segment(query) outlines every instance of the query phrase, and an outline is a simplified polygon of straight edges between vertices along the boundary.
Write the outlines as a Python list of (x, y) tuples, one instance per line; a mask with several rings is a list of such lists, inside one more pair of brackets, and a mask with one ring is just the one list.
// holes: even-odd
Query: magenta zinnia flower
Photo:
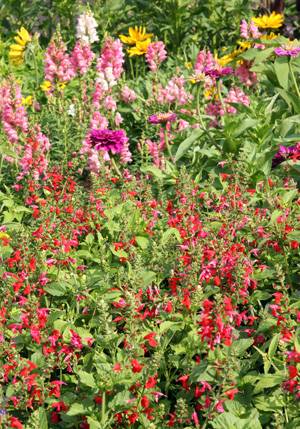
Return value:
[(150, 116), (148, 119), (148, 123), (151, 124), (157, 125), (163, 123), (171, 122), (175, 122), (176, 119), (178, 115), (174, 113), (160, 113)]
[(212, 78), (218, 78), (221, 76), (225, 76), (233, 73), (233, 69), (229, 67), (226, 67), (222, 68), (207, 68), (203, 69), (203, 74), (204, 72), (206, 76), (210, 76)]
[(283, 56), (287, 55), (296, 57), (297, 55), (298, 57), (298, 52), (300, 51), (300, 47), (298, 47), (288, 44), (285, 45), (274, 49), (274, 52), (279, 56)]
[(126, 136), (124, 130), (111, 130), (105, 129), (103, 130), (95, 129), (90, 132), (89, 138), (91, 146), (97, 150), (108, 152), (110, 151), (114, 154), (116, 153), (120, 153), (123, 147), (124, 143), (126, 143)]

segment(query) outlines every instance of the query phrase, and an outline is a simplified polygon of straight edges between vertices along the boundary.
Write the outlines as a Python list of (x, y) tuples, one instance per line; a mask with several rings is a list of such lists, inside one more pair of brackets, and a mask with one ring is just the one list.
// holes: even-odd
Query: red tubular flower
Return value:
[(225, 396), (226, 394), (230, 400), (233, 401), (234, 395), (234, 394), (239, 393), (243, 393), (241, 392), (236, 389), (229, 389), (231, 390), (226, 390), (228, 391), (224, 392)]
[(158, 334), (154, 333), (149, 333), (151, 334), (147, 334), (144, 338), (144, 339), (149, 341), (149, 345), (153, 347), (156, 347), (158, 344), (159, 343), (155, 340), (154, 340), (153, 336)]
[(149, 400), (146, 395), (144, 395), (141, 400), (141, 403), (142, 407), (147, 408), (149, 407)]
[(131, 362), (132, 368), (132, 372), (135, 373), (140, 373), (142, 369), (142, 365), (140, 365), (136, 359), (132, 359)]

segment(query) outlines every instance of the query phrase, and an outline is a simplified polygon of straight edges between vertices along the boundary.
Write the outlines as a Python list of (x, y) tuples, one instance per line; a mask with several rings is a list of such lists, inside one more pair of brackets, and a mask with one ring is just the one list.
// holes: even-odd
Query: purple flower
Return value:
[(206, 76), (210, 76), (212, 78), (218, 78), (221, 76), (225, 76), (233, 73), (233, 69), (229, 67), (225, 67), (221, 68), (207, 68), (203, 69), (203, 74), (204, 72)]
[(274, 51), (278, 56), (282, 56), (287, 55), (296, 57), (297, 55), (298, 57), (298, 52), (300, 52), (300, 47), (297, 47), (290, 44), (288, 44), (274, 49)]
[(274, 168), (281, 163), (292, 157), (296, 151), (298, 145), (291, 147), (286, 147), (281, 145), (280, 148), (280, 149), (275, 155), (272, 161), (272, 168)]
[(97, 129), (93, 129), (89, 136), (91, 146), (98, 150), (107, 152), (111, 151), (114, 154), (120, 152), (123, 147), (124, 143), (126, 143), (126, 136), (124, 130), (110, 130), (106, 129), (102, 130)]
[(151, 124), (157, 125), (163, 123), (171, 122), (175, 122), (176, 119), (178, 115), (174, 113), (160, 113), (150, 116), (148, 119), (148, 123)]

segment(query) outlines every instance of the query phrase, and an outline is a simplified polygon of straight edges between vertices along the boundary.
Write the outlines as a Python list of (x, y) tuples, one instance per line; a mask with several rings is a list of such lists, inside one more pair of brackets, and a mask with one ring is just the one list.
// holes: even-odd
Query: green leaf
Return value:
[(273, 53), (274, 49), (273, 46), (272, 48), (268, 48), (264, 50), (259, 52), (255, 57), (253, 65), (255, 65), (254, 66), (263, 61), (267, 58)]
[(166, 231), (164, 232), (162, 236), (161, 243), (163, 244), (168, 241), (171, 236), (174, 235), (178, 242), (181, 242), (182, 240), (182, 239), (179, 232), (176, 228), (172, 227), (173, 228), (170, 228)]
[(115, 247), (116, 246), (112, 245), (110, 247), (111, 252), (115, 255), (120, 258), (128, 258), (128, 254), (122, 249), (120, 249), (117, 251), (116, 252)]
[(89, 424), (90, 429), (101, 429), (102, 427), (98, 421), (93, 418), (89, 416), (88, 418), (87, 416), (87, 420)]
[(287, 56), (280, 56), (282, 57), (277, 57), (275, 61), (274, 66), (277, 78), (280, 85), (286, 90), (288, 90), (289, 86), (289, 69), (288, 62), (289, 60)]
[(253, 395), (254, 395), (260, 392), (264, 389), (268, 389), (282, 384), (283, 380), (282, 376), (280, 375), (273, 375), (269, 374), (268, 376), (263, 376), (257, 383), (253, 391)]
[(44, 408), (42, 407), (41, 406), (38, 410), (38, 417), (39, 421), (40, 429), (48, 429), (48, 425), (46, 413)]
[(162, 179), (166, 177), (166, 174), (162, 172), (163, 171), (158, 168), (152, 166), (144, 165), (140, 167), (140, 169), (143, 173), (147, 174), (151, 174), (157, 178)]
[(92, 400), (86, 399), (79, 403), (75, 402), (77, 403), (72, 404), (68, 412), (66, 413), (68, 416), (85, 415), (88, 413), (92, 413), (91, 412), (94, 406), (94, 404)]
[(246, 338), (242, 339), (239, 339), (233, 342), (232, 344), (232, 348), (234, 348), (238, 350), (240, 356), (250, 347), (251, 347), (254, 341), (252, 338)]
[(282, 395), (270, 396), (265, 395), (261, 395), (252, 399), (256, 408), (259, 410), (267, 412), (274, 412), (281, 411), (284, 404), (284, 399)]
[(203, 132), (203, 130), (199, 128), (197, 129), (195, 129), (190, 136), (181, 142), (177, 150), (175, 157), (175, 162), (177, 162), (189, 149), (194, 142)]
[(79, 371), (78, 373), (81, 383), (85, 385), (93, 388), (96, 387), (95, 381), (93, 376), (90, 374), (84, 371)]
[(177, 331), (181, 330), (182, 324), (183, 323), (174, 322), (170, 321), (166, 321), (162, 323), (161, 322), (159, 330), (161, 334), (165, 333), (170, 330), (173, 331)]
[(273, 224), (282, 214), (283, 216), (283, 212), (279, 210), (276, 210), (272, 213), (271, 218), (269, 224), (269, 226)]
[(271, 341), (268, 352), (268, 356), (271, 360), (273, 358), (276, 352), (278, 346), (279, 338), (281, 335), (282, 334), (278, 334), (274, 335)]
[(61, 296), (65, 295), (66, 291), (66, 287), (61, 283), (50, 283), (44, 287), (44, 290), (46, 290), (46, 292), (53, 296)]
[(246, 120), (242, 120), (241, 122), (235, 130), (235, 131), (231, 136), (232, 139), (235, 139), (247, 129), (250, 128), (252, 128), (259, 124), (260, 120), (250, 119), (244, 119)]
[(242, 59), (247, 60), (249, 61), (254, 59), (258, 54), (260, 51), (259, 52), (258, 48), (253, 48), (244, 52), (237, 57), (238, 59)]
[(298, 190), (296, 189), (292, 189), (294, 190), (289, 191), (284, 194), (283, 200), (285, 204), (289, 203), (292, 200), (298, 195)]
[(143, 249), (147, 248), (149, 245), (149, 241), (146, 237), (138, 236), (136, 238), (136, 243)]

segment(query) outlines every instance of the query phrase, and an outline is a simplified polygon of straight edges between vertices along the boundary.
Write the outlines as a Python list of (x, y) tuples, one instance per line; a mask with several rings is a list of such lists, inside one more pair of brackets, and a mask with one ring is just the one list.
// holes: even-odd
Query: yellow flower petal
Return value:
[(20, 51), (22, 52), (24, 49), (24, 47), (17, 44), (13, 44), (9, 46), (11, 47), (10, 48), (11, 50)]
[(26, 42), (21, 39), (21, 38), (17, 36), (15, 38), (14, 36), (14, 40), (20, 45), (23, 46), (25, 46)]

